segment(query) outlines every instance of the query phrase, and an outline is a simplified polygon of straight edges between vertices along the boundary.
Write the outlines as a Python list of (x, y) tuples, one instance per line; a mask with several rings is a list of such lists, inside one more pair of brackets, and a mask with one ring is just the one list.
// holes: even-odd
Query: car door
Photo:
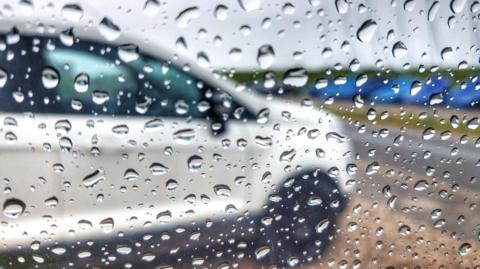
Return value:
[[(228, 219), (243, 214), (247, 203), (245, 177), (249, 168), (244, 165), (248, 156), (244, 139), (245, 130), (238, 124), (230, 125), (219, 108), (227, 103), (214, 100), (221, 90), (208, 86), (197, 78), (165, 62), (141, 54), (133, 61), (120, 60), (116, 48), (82, 41), (69, 48), (55, 39), (34, 39), (23, 37), (28, 46), (38, 46), (40, 62), (34, 64), (39, 75), (33, 76), (42, 83), (33, 95), (40, 101), (33, 105), (35, 122), (18, 132), (24, 136), (32, 135), (25, 150), (39, 151), (42, 146), (49, 149), (48, 160), (29, 160), (30, 153), (14, 158), (16, 164), (12, 166), (7, 158), (1, 165), (16, 171), (21, 170), (31, 175), (24, 180), (33, 182), (47, 172), (56, 175), (33, 195), (16, 187), (13, 193), (25, 203), (29, 216), (18, 220), (18, 234), (7, 234), (7, 244), (21, 244), (18, 239), (25, 230), (30, 231), (25, 240), (50, 238), (57, 241), (107, 238), (115, 234), (141, 234), (147, 231), (165, 231), (184, 226)], [(45, 136), (39, 136), (34, 124), (40, 125)], [(24, 111), (20, 109), (15, 112), (20, 115)]]

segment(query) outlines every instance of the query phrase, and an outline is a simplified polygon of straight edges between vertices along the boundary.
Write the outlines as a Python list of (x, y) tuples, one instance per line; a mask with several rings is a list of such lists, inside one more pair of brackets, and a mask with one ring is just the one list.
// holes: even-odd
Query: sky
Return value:
[[(120, 1), (116, 0), (77, 1), (84, 11), (83, 19), (94, 27), (99, 24), (102, 18), (107, 17), (121, 28), (122, 33), (135, 32), (168, 48), (185, 54), (193, 60), (197, 60), (214, 68), (234, 68), (238, 70), (261, 69), (258, 58), (260, 47), (270, 47), (270, 57), (263, 66), (269, 69), (285, 69), (295, 67), (303, 67), (309, 69), (342, 68), (361, 68), (366, 69), (386, 67), (396, 69), (406, 68), (417, 69), (420, 65), (452, 68), (477, 66), (479, 61), (479, 48), (478, 25), (480, 5), (475, 1), (459, 0), (417, 1), (383, 0), (379, 1), (311, 0), (282, 1), (274, 0), (227, 0), (223, 1), (153, 0)], [(29, 14), (33, 17), (49, 8), (58, 13), (63, 5), (74, 1), (40, 1), (33, 1), (34, 11)], [(14, 12), (23, 12), (17, 4), (7, 0), (0, 0), (5, 15), (5, 5), (11, 5)], [(362, 25), (370, 25), (369, 29), (358, 36)]]

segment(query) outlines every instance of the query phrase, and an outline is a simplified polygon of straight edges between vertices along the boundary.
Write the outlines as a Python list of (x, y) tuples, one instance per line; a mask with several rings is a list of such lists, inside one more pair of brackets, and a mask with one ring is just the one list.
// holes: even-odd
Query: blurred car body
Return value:
[[(9, 224), (0, 228), (0, 237), (6, 251), (39, 242), (56, 254), (65, 252), (67, 242), (95, 240), (96, 242), (115, 242), (130, 235), (161, 234), (161, 239), (172, 238), (168, 246), (158, 247), (154, 252), (178, 253), (182, 250), (207, 244), (222, 244), (217, 223), (231, 223), (222, 230), (231, 230), (243, 220), (256, 228), (267, 215), (280, 215), (273, 209), (280, 198), (281, 188), (287, 188), (285, 199), (296, 193), (325, 201), (301, 206), (318, 213), (305, 215), (312, 234), (317, 223), (334, 215), (344, 204), (343, 195), (352, 188), (346, 169), (353, 159), (350, 142), (344, 136), (342, 123), (334, 115), (304, 107), (287, 100), (267, 99), (251, 91), (240, 91), (235, 84), (178, 56), (167, 56), (160, 43), (142, 43), (139, 37), (124, 35), (110, 43), (95, 29), (76, 25), (74, 37), (69, 31), (58, 34), (15, 28), (15, 22), (3, 26), (6, 33), (0, 43), (2, 49), (0, 53), (3, 85), (0, 94), (4, 140), (1, 141), (0, 170), (9, 190), (2, 219)], [(264, 228), (258, 231), (246, 227), (238, 235), (240, 238), (259, 238)], [(300, 257), (302, 250), (293, 245), (290, 250)], [(279, 254), (284, 263), (292, 255)], [(267, 240), (259, 245), (276, 244)], [(61, 246), (65, 251), (53, 251)], [(270, 217), (274, 223), (280, 219)], [(60, 23), (55, 29), (63, 29)]]

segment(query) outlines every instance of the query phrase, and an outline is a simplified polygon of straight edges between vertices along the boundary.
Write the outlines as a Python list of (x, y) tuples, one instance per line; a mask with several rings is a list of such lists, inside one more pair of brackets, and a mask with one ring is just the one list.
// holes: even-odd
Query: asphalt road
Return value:
[(380, 136), (380, 128), (367, 128), (364, 132), (358, 133), (358, 127), (349, 127), (350, 137), (354, 145), (359, 160), (358, 187), (362, 192), (361, 196), (389, 204), (396, 213), (405, 214), (406, 217), (414, 218), (426, 225), (431, 225), (436, 229), (441, 229), (465, 239), (478, 239), (480, 228), (480, 216), (478, 207), (480, 188), (480, 147), (475, 146), (476, 137), (470, 137), (466, 143), (460, 143), (460, 136), (453, 136), (445, 140), (441, 139), (438, 134), (427, 140), (423, 139), (421, 130), (411, 131), (403, 133), (390, 129), (388, 136)]

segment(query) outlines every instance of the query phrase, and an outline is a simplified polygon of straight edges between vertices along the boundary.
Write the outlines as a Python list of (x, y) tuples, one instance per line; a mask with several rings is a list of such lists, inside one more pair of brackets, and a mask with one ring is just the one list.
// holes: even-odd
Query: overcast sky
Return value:
[[(237, 0), (216, 1), (160, 0), (160, 6), (148, 5), (149, 9), (145, 11), (146, 1), (93, 0), (77, 2), (86, 11), (83, 20), (90, 20), (94, 26), (106, 15), (125, 32), (139, 32), (169, 48), (175, 49), (176, 39), (183, 37), (188, 47), (187, 54), (194, 60), (201, 51), (208, 56), (211, 67), (231, 67), (241, 69), (259, 68), (257, 61), (259, 46), (268, 45), (272, 47), (275, 55), (273, 63), (270, 68), (281, 69), (297, 66), (309, 68), (328, 68), (340, 63), (345, 69), (353, 59), (358, 59), (361, 68), (371, 68), (381, 61), (386, 67), (399, 68), (409, 62), (414, 69), (422, 64), (426, 66), (436, 65), (457, 67), (460, 62), (465, 61), (469, 66), (478, 65), (479, 54), (477, 46), (479, 42), (477, 30), (479, 5), (473, 1), (457, 0), (452, 3), (450, 0), (409, 0), (351, 1), (347, 3), (342, 0), (297, 0), (292, 2), (269, 0), (245, 0), (244, 6)], [(357, 37), (358, 30), (368, 19), (374, 24), (370, 40), (359, 41)], [(56, 10), (61, 7), (65, 1), (42, 1), (33, 1), (35, 8), (34, 16), (44, 5), (54, 5)], [(7, 0), (1, 0), (0, 3), (16, 5)], [(392, 51), (395, 46), (397, 50), (395, 59)], [(186, 8), (191, 11), (180, 15)], [(225, 6), (218, 9), (219, 4)]]

